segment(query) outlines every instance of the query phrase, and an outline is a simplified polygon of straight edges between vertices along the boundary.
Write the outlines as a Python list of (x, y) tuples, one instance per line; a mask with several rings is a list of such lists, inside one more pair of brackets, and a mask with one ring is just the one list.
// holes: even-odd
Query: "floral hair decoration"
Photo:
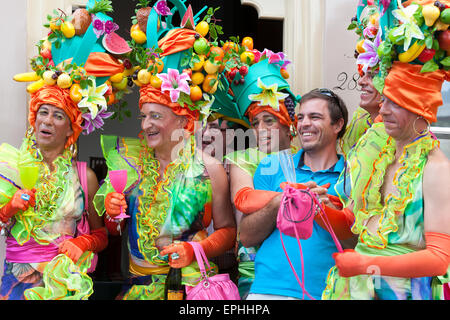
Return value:
[[(68, 16), (61, 10), (54, 10), (52, 15), (47, 16), (48, 22), (43, 26), (50, 29), (49, 35), (38, 43), (38, 55), (31, 59), (32, 72), (18, 74), (14, 76), (14, 80), (22, 82), (33, 82), (27, 86), (27, 91), (34, 97), (30, 104), (30, 119), (35, 119), (35, 113), (40, 105), (47, 103), (48, 97), (63, 97), (53, 89), (57, 88), (66, 91), (71, 103), (65, 100), (60, 103), (54, 102), (56, 106), (63, 108), (66, 114), (81, 114), (74, 117), (78, 123), (71, 122), (73, 126), (81, 127), (82, 130), (74, 130), (74, 137), (68, 140), (69, 145), (75, 143), (80, 132), (87, 134), (103, 127), (105, 119), (110, 118), (115, 112), (108, 107), (119, 102), (125, 93), (129, 92), (123, 78), (125, 55), (131, 51), (126, 41), (115, 33), (119, 27), (105, 14), (112, 11), (111, 0), (89, 0), (86, 9), (77, 9), (72, 16)], [(46, 91), (49, 93), (36, 95), (41, 91)]]

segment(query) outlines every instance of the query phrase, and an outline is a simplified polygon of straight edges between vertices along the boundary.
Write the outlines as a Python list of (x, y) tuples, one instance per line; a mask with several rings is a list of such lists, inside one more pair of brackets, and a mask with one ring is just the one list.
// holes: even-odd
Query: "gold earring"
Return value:
[[(427, 119), (422, 117), (423, 116), (419, 116), (414, 120), (413, 125), (413, 129), (417, 135), (424, 135), (429, 133), (430, 129), (430, 123)], [(427, 127), (424, 132), (419, 132), (416, 128), (416, 121), (419, 119), (423, 119), (427, 123)]]
[(70, 145), (69, 148), (70, 151), (72, 155), (73, 160), (75, 158), (76, 158), (78, 150), (77, 145), (75, 142), (74, 144)]
[(33, 126), (29, 126), (29, 127), (26, 132), (26, 138), (30, 139), (33, 136), (34, 132), (34, 128)]

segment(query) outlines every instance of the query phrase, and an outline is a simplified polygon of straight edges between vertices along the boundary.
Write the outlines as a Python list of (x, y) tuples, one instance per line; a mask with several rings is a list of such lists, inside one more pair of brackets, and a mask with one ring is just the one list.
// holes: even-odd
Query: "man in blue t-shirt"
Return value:
[[(276, 227), (276, 219), (281, 199), (281, 189), (280, 184), (288, 180), (285, 176), (288, 172), (281, 166), (278, 153), (265, 157), (258, 167), (254, 177), (254, 183), (255, 189), (280, 192), (263, 208), (243, 217), (240, 229), (240, 239), (244, 246), (248, 247), (260, 245), (255, 262), (255, 279), (247, 299), (309, 299), (303, 293), (290, 267), (282, 246), (280, 238), (280, 232)], [(337, 141), (344, 133), (348, 116), (348, 112), (342, 99), (330, 90), (326, 89), (315, 89), (301, 97), (298, 119), (298, 133), (302, 148), (293, 158), (295, 170), (296, 182), (305, 184), (312, 190), (322, 190), (320, 197), (326, 204), (330, 205), (326, 193), (335, 195), (334, 186), (341, 172), (344, 168), (344, 158), (336, 152)], [(313, 298), (319, 299), (325, 287), (325, 283), (328, 271), (335, 264), (331, 254), (337, 251), (336, 247), (329, 233), (314, 221), (312, 236), (306, 240), (301, 240), (301, 245), (304, 262), (304, 287)], [(297, 239), (282, 234), (285, 247), (298, 275), (302, 279), (301, 259)], [(330, 187), (325, 192), (321, 186), (329, 183)]]

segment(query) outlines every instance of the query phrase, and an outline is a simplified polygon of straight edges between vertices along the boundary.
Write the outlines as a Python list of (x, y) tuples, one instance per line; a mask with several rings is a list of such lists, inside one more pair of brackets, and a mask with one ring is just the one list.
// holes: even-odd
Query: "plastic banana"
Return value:
[(45, 84), (43, 79), (41, 79), (32, 83), (27, 86), (27, 90), (30, 94), (33, 93), (34, 93), (42, 87), (45, 85), (43, 84)]
[(28, 82), (37, 81), (41, 79), (36, 73), (35, 71), (31, 72), (16, 74), (13, 78), (14, 80), (20, 82)]
[(416, 41), (413, 45), (412, 44), (408, 50), (404, 52), (399, 54), (399, 59), (401, 62), (405, 62), (408, 63), (416, 59), (425, 48), (426, 46), (425, 44), (421, 45), (418, 45), (418, 41)]

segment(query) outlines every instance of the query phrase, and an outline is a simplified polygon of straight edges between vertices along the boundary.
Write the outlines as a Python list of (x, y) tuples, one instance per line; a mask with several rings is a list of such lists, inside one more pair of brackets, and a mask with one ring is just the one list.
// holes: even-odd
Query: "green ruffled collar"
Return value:
[[(398, 226), (396, 220), (396, 215), (402, 215), (414, 196), (413, 192), (410, 188), (412, 181), (421, 176), (430, 151), (439, 145), (439, 141), (433, 138), (430, 133), (420, 136), (405, 147), (403, 153), (398, 161), (402, 164), (395, 174), (393, 184), (397, 187), (398, 195), (388, 194), (384, 200), (384, 206), (381, 202), (381, 189), (388, 166), (395, 160), (396, 143), (394, 139), (386, 135), (377, 136), (372, 134), (370, 130), (357, 145), (353, 156), (364, 154), (364, 150), (360, 152), (367, 144), (377, 144), (382, 147), (379, 153), (373, 152), (370, 157), (357, 157), (357, 161), (353, 161), (351, 165), (358, 166), (350, 170), (359, 172), (358, 177), (353, 177), (352, 190), (352, 198), (357, 200), (354, 208), (355, 222), (352, 228), (353, 233), (360, 235), (360, 241), (370, 247), (383, 248), (387, 246), (389, 233), (398, 231)], [(365, 223), (368, 218), (380, 215), (379, 226), (376, 234), (370, 233)]]
[(15, 215), (15, 223), (11, 231), (11, 233), (19, 244), (29, 241), (32, 236), (37, 243), (45, 245), (59, 237), (59, 234), (50, 234), (43, 230), (46, 224), (51, 221), (58, 219), (58, 210), (61, 205), (60, 195), (72, 184), (71, 174), (72, 170), (72, 153), (68, 148), (64, 150), (63, 154), (55, 159), (54, 164), (55, 169), (52, 173), (47, 164), (43, 161), (43, 157), (40, 151), (37, 147), (36, 140), (34, 135), (30, 135), (25, 138), (20, 150), (20, 156), (19, 165), (35, 165), (39, 167), (39, 177), (36, 184), (36, 210), (23, 212), (21, 211)]

